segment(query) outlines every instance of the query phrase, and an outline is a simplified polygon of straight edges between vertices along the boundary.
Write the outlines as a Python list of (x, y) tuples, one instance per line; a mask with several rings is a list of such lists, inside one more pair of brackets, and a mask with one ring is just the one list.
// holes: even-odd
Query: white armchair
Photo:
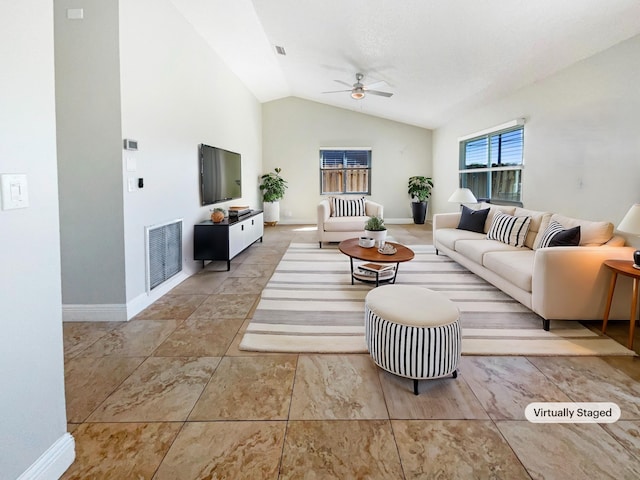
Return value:
[(332, 216), (330, 203), (328, 199), (322, 199), (318, 205), (317, 210), (317, 225), (319, 245), (322, 249), (322, 242), (339, 242), (346, 239), (358, 237), (364, 235), (364, 227), (365, 223), (369, 217), (374, 216), (383, 217), (383, 206), (370, 200), (365, 200), (365, 216)]

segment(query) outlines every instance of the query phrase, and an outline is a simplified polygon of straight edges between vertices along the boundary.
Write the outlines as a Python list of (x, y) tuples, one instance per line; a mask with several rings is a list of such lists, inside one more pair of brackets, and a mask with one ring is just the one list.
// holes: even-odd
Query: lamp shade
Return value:
[(477, 200), (469, 188), (457, 188), (449, 198), (448, 201), (454, 203), (477, 203)]
[(640, 235), (640, 204), (634, 204), (629, 210), (622, 220), (618, 226), (618, 230), (622, 232), (636, 235)]

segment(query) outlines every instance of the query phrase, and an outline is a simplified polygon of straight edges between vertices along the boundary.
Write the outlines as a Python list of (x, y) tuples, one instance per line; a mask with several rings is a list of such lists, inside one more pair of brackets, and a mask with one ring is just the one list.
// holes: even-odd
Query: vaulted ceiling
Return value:
[[(498, 98), (542, 79), (568, 66), (640, 33), (640, 0), (264, 0), (170, 0), (261, 103), (293, 96), (427, 128), (436, 128), (467, 109)], [(363, 84), (382, 82), (376, 89), (394, 93), (390, 98), (368, 94), (362, 100), (354, 100), (349, 93), (321, 93), (349, 88), (342, 83), (354, 84), (356, 72), (364, 74)], [(277, 54), (276, 46), (283, 47), (287, 55)]]

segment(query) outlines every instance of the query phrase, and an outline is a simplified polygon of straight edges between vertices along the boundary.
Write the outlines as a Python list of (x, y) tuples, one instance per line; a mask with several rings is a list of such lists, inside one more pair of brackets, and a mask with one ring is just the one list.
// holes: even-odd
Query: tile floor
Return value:
[[(210, 264), (201, 272), (190, 278), (127, 323), (64, 323), (68, 427), (76, 442), (76, 460), (63, 479), (405, 479), (428, 478), (447, 479), (640, 479), (640, 358), (493, 357), (462, 357), (458, 377), (421, 382), (421, 395), (413, 396), (411, 382), (380, 371), (366, 355), (265, 354), (239, 351), (238, 344), (262, 290), (290, 241), (315, 241), (314, 229), (297, 226), (266, 227), (264, 240), (234, 259), (230, 273), (223, 263)], [(616, 424), (531, 424), (524, 419), (524, 406), (533, 401), (601, 401), (618, 403), (623, 413)], [(403, 244), (432, 243), (429, 226), (403, 225), (390, 227), (390, 234)], [(628, 322), (613, 323), (608, 334), (625, 344)]]

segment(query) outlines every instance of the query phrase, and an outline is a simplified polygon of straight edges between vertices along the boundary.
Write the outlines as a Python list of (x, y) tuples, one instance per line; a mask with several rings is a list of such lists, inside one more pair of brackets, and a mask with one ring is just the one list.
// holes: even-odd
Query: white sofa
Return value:
[[(318, 240), (321, 249), (322, 247), (322, 242), (339, 242), (350, 238), (361, 237), (364, 233), (364, 226), (369, 217), (374, 216), (383, 217), (383, 207), (382, 205), (367, 199), (364, 200), (365, 208), (365, 215), (351, 216), (336, 216), (336, 212), (332, 211), (330, 199), (327, 198), (320, 201), (317, 207), (317, 220)], [(344, 199), (349, 201), (352, 199)]]
[[(613, 223), (597, 222), (570, 218), (548, 212), (531, 211), (524, 208), (479, 204), (474, 209), (490, 208), (482, 233), (458, 229), (461, 213), (437, 214), (433, 216), (434, 245), (437, 253), (443, 253), (500, 289), (542, 317), (544, 330), (549, 330), (549, 320), (602, 320), (612, 273), (602, 264), (605, 259), (631, 259), (634, 249), (624, 245), (624, 238), (614, 235)], [(531, 217), (530, 226), (523, 247), (512, 246), (500, 241), (486, 239), (494, 215), (498, 210), (510, 215)], [(556, 221), (566, 228), (580, 226), (581, 236), (579, 246), (558, 246), (538, 248), (542, 235), (551, 221)], [(619, 277), (610, 318), (628, 319), (631, 282)]]

